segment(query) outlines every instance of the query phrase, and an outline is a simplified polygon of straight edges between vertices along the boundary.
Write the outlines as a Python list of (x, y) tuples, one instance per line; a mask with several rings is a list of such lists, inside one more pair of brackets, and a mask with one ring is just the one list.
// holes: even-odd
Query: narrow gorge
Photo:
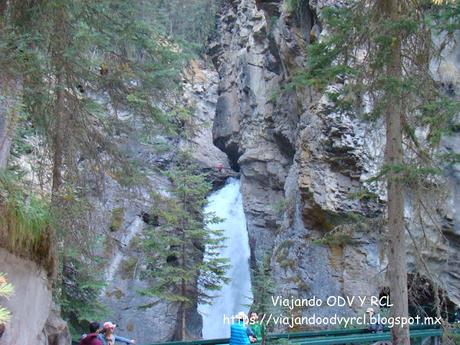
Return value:
[[(302, 80), (302, 72), (310, 66), (315, 47), (332, 33), (325, 24), (325, 10), (345, 7), (349, 2), (332, 0), (194, 0), (189, 3), (155, 1), (154, 11), (143, 1), (136, 1), (136, 14), (117, 1), (64, 16), (65, 20), (74, 21), (76, 45), (62, 54), (66, 58), (92, 40), (98, 44), (82, 54), (93, 64), (78, 77), (65, 79), (74, 86), (58, 85), (60, 73), (68, 73), (70, 62), (42, 77), (36, 70), (22, 69), (19, 77), (8, 70), (0, 81), (0, 167), (11, 171), (0, 175), (0, 212), (5, 221), (0, 222), (0, 272), (16, 289), (11, 299), (0, 298), (0, 305), (11, 311), (0, 345), (68, 345), (78, 342), (91, 321), (111, 321), (117, 325), (116, 333), (141, 344), (183, 340), (229, 338), (231, 326), (223, 321), (241, 311), (291, 316), (355, 316), (364, 313), (371, 304), (361, 305), (358, 300), (346, 306), (277, 308), (267, 296), (326, 300), (329, 296), (391, 296), (388, 263), (387, 194), (381, 173), (385, 167), (385, 128), (383, 118), (370, 120), (359, 115), (356, 108), (343, 109), (338, 92), (350, 86), (346, 78), (337, 77), (322, 90)], [(420, 191), (409, 183), (405, 191), (404, 216), (406, 235), (408, 308), (410, 314), (441, 315), (450, 322), (460, 305), (460, 163), (443, 164), (430, 183), (443, 188)], [(441, 55), (427, 64), (438, 89), (452, 101), (460, 102), (460, 37), (457, 30)], [(9, 220), (11, 206), (27, 210), (36, 196), (61, 213), (44, 221), (46, 231), (28, 248), (23, 232), (16, 236), (24, 211), (14, 213), (19, 219)], [(131, 28), (131, 20), (112, 34), (120, 39), (110, 46), (98, 36), (99, 23), (78, 23), (78, 15), (90, 16), (111, 8), (121, 19), (133, 14), (143, 25)], [(56, 135), (56, 116), (42, 119), (32, 111), (55, 111), (51, 101), (65, 105), (68, 126), (63, 136), (62, 184), (55, 195)], [(436, 152), (449, 157), (460, 155), (460, 125), (457, 111), (450, 132), (441, 134)], [(327, 328), (323, 325), (290, 327), (280, 324), (269, 324), (269, 333)], [(26, 32), (13, 51), (35, 51), (36, 40)], [(361, 102), (360, 110), (376, 106), (364, 91), (358, 96), (350, 91), (349, 98)], [(29, 54), (20, 62), (42, 64), (43, 53)], [(29, 13), (16, 3), (5, 15), (5, 23), (20, 12)], [(411, 138), (424, 135), (430, 130), (424, 127), (403, 135)], [(429, 39), (436, 46), (445, 33), (430, 33)], [(35, 84), (51, 88), (46, 100)], [(134, 47), (122, 43), (134, 30)], [(139, 37), (145, 28), (153, 29), (148, 39)], [(131, 60), (144, 62), (151, 58), (151, 64), (136, 66)], [(20, 177), (20, 183), (9, 181), (10, 173)], [(66, 101), (59, 103), (59, 91), (67, 95)], [(53, 50), (50, 61), (61, 63)], [(31, 229), (41, 222), (25, 222)], [(31, 215), (42, 219), (41, 209)], [(13, 35), (4, 24), (0, 29)], [(85, 118), (93, 110), (98, 116)], [(89, 108), (77, 108), (80, 101)]]

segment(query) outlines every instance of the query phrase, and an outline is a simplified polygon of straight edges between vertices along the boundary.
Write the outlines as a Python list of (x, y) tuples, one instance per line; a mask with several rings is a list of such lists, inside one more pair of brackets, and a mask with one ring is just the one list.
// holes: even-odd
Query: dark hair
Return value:
[(100, 323), (95, 321), (89, 324), (89, 329), (90, 333), (94, 333), (98, 331), (100, 328)]

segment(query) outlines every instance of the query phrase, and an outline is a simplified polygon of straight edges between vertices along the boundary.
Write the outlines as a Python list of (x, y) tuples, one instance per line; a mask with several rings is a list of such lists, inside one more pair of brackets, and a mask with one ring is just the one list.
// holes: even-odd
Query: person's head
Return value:
[(100, 323), (95, 321), (89, 324), (89, 329), (90, 333), (96, 333), (100, 328)]
[(247, 319), (247, 318), (246, 314), (242, 311), (238, 313), (236, 317), (237, 320), (240, 321), (246, 321)]
[(250, 317), (249, 317), (252, 322), (253, 320), (253, 322), (258, 320), (259, 319), (257, 313), (255, 312), (251, 312), (250, 315)]
[(369, 316), (373, 316), (375, 312), (373, 308), (372, 307), (368, 307), (370, 308), (367, 308), (366, 312)]
[(110, 334), (114, 333), (115, 327), (116, 329), (116, 324), (114, 324), (111, 322), (105, 322), (103, 326), (103, 328), (105, 331), (105, 333), (110, 335)]

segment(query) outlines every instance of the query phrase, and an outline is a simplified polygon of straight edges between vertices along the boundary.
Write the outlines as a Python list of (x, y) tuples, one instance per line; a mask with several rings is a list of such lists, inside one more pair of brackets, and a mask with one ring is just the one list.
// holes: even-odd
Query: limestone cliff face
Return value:
[(60, 317), (60, 313), (52, 303), (50, 284), (48, 280), (46, 272), (31, 261), (20, 258), (1, 248), (0, 249), (0, 270), (7, 275), (8, 281), (14, 285), (15, 291), (12, 297), (8, 300), (2, 300), (2, 305), (9, 309), (12, 314), (12, 318), (7, 324), (5, 328), (5, 332), (0, 339), (0, 345), (22, 345), (26, 344), (49, 345), (70, 345), (71, 341), (69, 331), (66, 324)]
[[(284, 186), (295, 152), (295, 134), (299, 116), (298, 106), (294, 99), (283, 100), (287, 106), (282, 109), (276, 107), (274, 103), (282, 81), (285, 76), (285, 67), (280, 59), (280, 48), (273, 35), (269, 35), (273, 28), (269, 28), (271, 18), (269, 13), (257, 7), (255, 1), (224, 1), (222, 15), (218, 22), (218, 36), (210, 47), (210, 53), (219, 74), (219, 94), (213, 131), (215, 144), (227, 153), (233, 168), (241, 171), (242, 189), (247, 220), (250, 233), (250, 244), (255, 254), (259, 258), (273, 247), (275, 236), (282, 222), (274, 210), (282, 203), (284, 196)], [(297, 48), (292, 34), (287, 31), (282, 33), (280, 28), (278, 34), (289, 36), (282, 41), (292, 45), (292, 49)], [(273, 16), (279, 16), (279, 3), (267, 3), (268, 10), (273, 11)]]
[[(381, 161), (384, 138), (378, 124), (372, 130), (352, 114), (340, 114), (326, 98), (307, 89), (298, 93), (284, 88), (296, 69), (302, 66), (308, 58), (304, 48), (319, 35), (321, 24), (317, 17), (318, 9), (331, 1), (300, 1), (300, 7), (292, 13), (282, 1), (244, 0), (239, 1), (225, 0), (222, 5), (216, 34), (208, 50), (219, 74), (219, 94), (213, 131), (214, 143), (228, 155), (232, 167), (241, 172), (241, 184), (252, 252), (252, 265), (261, 262), (264, 256), (271, 255), (272, 271), (279, 292), (285, 296), (324, 297), (331, 295), (377, 295), (386, 285), (382, 271), (387, 267), (384, 253), (385, 231), (379, 220), (383, 212), (384, 196), (379, 186), (369, 186), (365, 181), (378, 167)], [(450, 222), (441, 233), (433, 228), (428, 230), (429, 243), (434, 243), (442, 237), (442, 243), (431, 247), (444, 254), (442, 260), (436, 260), (439, 253), (429, 256), (428, 265), (440, 280), (450, 299), (458, 304), (460, 288), (458, 269), (447, 266), (447, 262), (458, 262), (458, 214), (454, 205), (458, 197), (458, 171), (451, 172), (453, 198), (443, 211), (451, 210)], [(310, 308), (304, 313), (331, 314), (338, 312), (343, 314), (361, 311), (356, 305), (349, 309)], [(414, 269), (417, 260), (412, 240), (408, 238), (410, 257), (410, 269)], [(317, 240), (332, 233), (342, 237), (342, 241), (330, 241), (319, 245)], [(458, 152), (458, 137), (448, 139), (450, 150)], [(376, 198), (356, 197), (363, 189), (373, 194)], [(412, 230), (416, 241), (423, 235), (419, 227)], [(357, 227), (356, 217), (365, 219), (366, 226)], [(408, 224), (413, 215), (408, 207)]]

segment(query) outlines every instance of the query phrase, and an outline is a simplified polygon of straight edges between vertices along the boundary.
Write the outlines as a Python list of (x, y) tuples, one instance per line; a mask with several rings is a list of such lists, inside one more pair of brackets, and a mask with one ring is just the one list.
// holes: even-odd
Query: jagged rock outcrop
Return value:
[(213, 131), (215, 144), (228, 154), (232, 167), (237, 170), (241, 170), (242, 190), (250, 238), (250, 244), (256, 256), (260, 258), (273, 247), (273, 240), (281, 222), (275, 211), (282, 202), (284, 194), (284, 182), (291, 164), (294, 152), (292, 139), (298, 118), (295, 102), (281, 113), (277, 112), (273, 101), (283, 78), (283, 67), (280, 60), (278, 47), (273, 37), (268, 37), (270, 23), (262, 9), (258, 9), (254, 1), (242, 1), (240, 2), (225, 2), (222, 14), (218, 21), (218, 38), (210, 45), (210, 54), (219, 73), (219, 94)]
[(181, 99), (192, 112), (188, 122), (185, 127), (187, 139), (181, 141), (181, 147), (186, 150), (190, 151), (196, 161), (202, 170), (208, 173), (210, 179), (213, 183), (214, 189), (222, 185), (228, 177), (237, 175), (231, 169), (226, 154), (219, 149), (213, 144), (212, 131), (217, 100), (218, 76), (216, 72), (212, 67), (210, 61), (196, 60), (192, 60), (185, 71), (183, 81), (183, 94)]
[(32, 261), (19, 258), (0, 247), (0, 270), (7, 275), (8, 281), (13, 284), (15, 290), (13, 296), (7, 300), (2, 300), (2, 304), (12, 312), (12, 318), (6, 325), (4, 334), (0, 339), (0, 345), (22, 345), (26, 344), (49, 345), (71, 345), (70, 334), (66, 323), (61, 319), (52, 302), (52, 294), (49, 280), (45, 271)]
[(66, 322), (62, 319), (61, 315), (61, 311), (59, 307), (54, 303), (52, 303), (51, 310), (49, 315), (46, 321), (45, 327), (42, 334), (43, 345), (71, 345), (71, 338), (69, 330)]
[[(105, 238), (104, 252), (99, 253), (108, 261), (103, 278), (107, 285), (103, 290), (99, 299), (106, 308), (110, 321), (118, 325), (117, 332), (125, 337), (136, 340), (141, 343), (148, 342), (164, 341), (172, 338), (175, 328), (175, 323), (167, 320), (176, 320), (177, 306), (167, 304), (149, 297), (142, 296), (138, 293), (148, 287), (148, 283), (140, 278), (139, 273), (142, 267), (143, 252), (139, 245), (144, 227), (155, 220), (149, 218), (149, 212), (154, 204), (149, 194), (150, 183), (156, 186), (157, 191), (166, 193), (168, 180), (159, 176), (149, 175), (149, 184), (141, 189), (127, 190), (110, 179), (106, 181), (105, 191), (102, 197), (94, 200), (97, 210), (98, 228), (102, 230)], [(114, 224), (114, 217), (118, 213), (118, 224)], [(154, 332), (150, 331), (153, 324), (158, 331)]]
[[(297, 69), (302, 67), (308, 57), (304, 48), (312, 41), (319, 38), (321, 23), (317, 17), (318, 9), (332, 1), (299, 1), (299, 7), (294, 10), (289, 9), (285, 1), (242, 0), (238, 1), (223, 1), (215, 36), (209, 48), (209, 53), (219, 74), (219, 94), (213, 131), (214, 143), (228, 155), (232, 167), (241, 172), (241, 185), (252, 253), (252, 265), (262, 262), (267, 253), (271, 253), (272, 273), (277, 283), (277, 292), (287, 297), (294, 296), (323, 298), (330, 295), (378, 295), (387, 286), (382, 272), (386, 266), (384, 250), (385, 230), (381, 220), (385, 197), (380, 186), (370, 185), (365, 181), (378, 169), (383, 154), (384, 138), (377, 123), (372, 129), (351, 113), (338, 113), (329, 99), (306, 88), (301, 91), (294, 91), (286, 87)], [(450, 202), (450, 222), (442, 232), (430, 227), (430, 241), (439, 252), (428, 257), (430, 270), (436, 274), (447, 296), (458, 305), (460, 288), (459, 273), (456, 268), (446, 266), (447, 262), (458, 262), (458, 214), (454, 205), (458, 197), (458, 171), (451, 171), (453, 198)], [(351, 308), (310, 308), (302, 311), (307, 314), (353, 314), (363, 309), (355, 305)], [(412, 240), (408, 238), (410, 262), (409, 268), (413, 270), (418, 259)], [(459, 152), (458, 137), (446, 139), (451, 151)], [(408, 209), (408, 223), (412, 226), (416, 242), (423, 232), (414, 226)], [(447, 64), (440, 69), (450, 69), (454, 64)], [(440, 252), (444, 254), (441, 260), (436, 259)], [(435, 245), (443, 237), (442, 243)]]

